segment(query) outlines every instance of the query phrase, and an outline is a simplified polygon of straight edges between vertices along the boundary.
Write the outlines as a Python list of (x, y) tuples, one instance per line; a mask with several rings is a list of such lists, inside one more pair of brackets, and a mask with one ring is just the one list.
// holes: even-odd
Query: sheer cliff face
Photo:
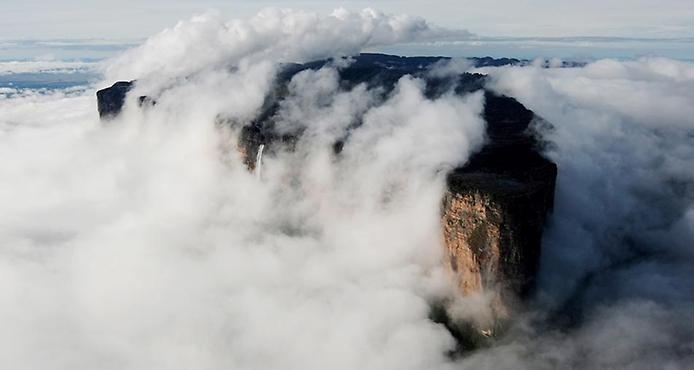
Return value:
[[(485, 91), (484, 117), (486, 124), (487, 143), (464, 166), (451, 171), (447, 178), (447, 188), (443, 196), (441, 212), (444, 247), (444, 262), (462, 295), (483, 294), (490, 298), (492, 313), (497, 318), (507, 317), (513, 310), (512, 304), (516, 299), (525, 297), (532, 289), (537, 270), (544, 222), (553, 202), (556, 166), (540, 155), (537, 150), (538, 143), (532, 132), (533, 114), (514, 99)], [(427, 73), (427, 67), (441, 58), (407, 58), (366, 54), (355, 57), (352, 64), (339, 70), (340, 85), (348, 91), (360, 83), (381, 90), (384, 97), (388, 95), (402, 76), (411, 75), (421, 78), (425, 84), (424, 91), (428, 99), (434, 99), (450, 92), (461, 95), (484, 89), (485, 76), (467, 73), (441, 78)], [(255, 171), (259, 148), (262, 144), (269, 155), (279, 148), (292, 150), (303, 133), (290, 131), (281, 132), (275, 126), (275, 116), (287, 92), (287, 84), (297, 73), (309, 69), (318, 69), (325, 65), (326, 60), (299, 65), (286, 65), (279, 74), (274, 90), (268, 95), (261, 111), (256, 119), (241, 129), (237, 149), (249, 171)], [(114, 85), (112, 93), (99, 92), (100, 113), (107, 117), (114, 113), (113, 105), (122, 105), (126, 91), (122, 85)], [(338, 140), (333, 146), (335, 154), (341, 153), (343, 142)], [(222, 117), (218, 124), (227, 124)], [(107, 99), (118, 100), (111, 104)]]
[(448, 191), (443, 199), (442, 222), (446, 252), (444, 256), (461, 292), (466, 295), (482, 292), (487, 288), (497, 289), (496, 285), (504, 280), (498, 280), (501, 255), (501, 248), (500, 227), (503, 222), (503, 210), (482, 193), (472, 193), (464, 194)]
[(532, 135), (533, 114), (512, 98), (487, 94), (485, 113), (489, 142), (481, 151), (473, 156), (466, 166), (454, 170), (448, 177), (448, 187), (442, 202), (442, 218), (445, 262), (463, 295), (484, 294), (488, 296), (493, 314), (501, 320), (512, 312), (515, 301), (528, 295), (533, 289), (538, 267), (542, 236), (545, 220), (553, 205), (557, 166), (537, 153), (538, 142)]
[(490, 295), (492, 312), (501, 319), (510, 315), (515, 299), (525, 297), (533, 288), (539, 260), (543, 227), (546, 215), (550, 211), (554, 188), (555, 167), (549, 164), (538, 171), (545, 174), (547, 181), (523, 182), (504, 176), (477, 173), (454, 175), (442, 201), (442, 223), (445, 251), (444, 256), (446, 265), (452, 273), (461, 293), (465, 295), (480, 293)]

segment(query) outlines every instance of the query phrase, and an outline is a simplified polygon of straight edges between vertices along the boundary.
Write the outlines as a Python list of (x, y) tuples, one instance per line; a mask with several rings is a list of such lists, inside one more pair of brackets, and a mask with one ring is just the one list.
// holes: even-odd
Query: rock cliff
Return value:
[(543, 227), (548, 213), (552, 211), (557, 166), (540, 155), (537, 150), (539, 143), (532, 134), (533, 113), (511, 98), (487, 93), (484, 113), (489, 141), (480, 152), (472, 156), (466, 165), (451, 172), (447, 179), (447, 190), (442, 202), (442, 222), (447, 265), (454, 274), (460, 291), (465, 295), (483, 291), (491, 295), (491, 307), (496, 317), (502, 319), (510, 314), (514, 301), (528, 296), (533, 288), (539, 260)]

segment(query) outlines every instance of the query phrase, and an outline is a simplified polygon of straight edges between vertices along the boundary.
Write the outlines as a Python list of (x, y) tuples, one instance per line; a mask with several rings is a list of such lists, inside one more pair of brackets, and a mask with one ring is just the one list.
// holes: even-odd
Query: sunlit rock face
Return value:
[[(537, 132), (533, 125), (543, 121), (514, 99), (485, 90), (485, 75), (467, 73), (439, 76), (429, 73), (430, 67), (445, 58), (437, 57), (402, 57), (374, 54), (363, 54), (353, 58), (349, 65), (338, 69), (341, 88), (348, 90), (365, 83), (369, 89), (378, 89), (385, 100), (403, 76), (410, 75), (423, 80), (425, 97), (435, 99), (451, 91), (460, 96), (480, 90), (485, 91), (484, 118), (487, 124), (487, 142), (464, 166), (450, 171), (441, 207), (444, 254), (444, 262), (462, 295), (483, 294), (488, 296), (494, 317), (499, 319), (508, 318), (514, 309), (513, 302), (525, 297), (532, 291), (538, 268), (544, 222), (552, 208), (557, 166), (539, 154)], [(282, 102), (288, 93), (288, 85), (294, 76), (305, 70), (317, 70), (333, 62), (327, 59), (303, 64), (287, 64), (280, 69), (274, 85), (257, 117), (241, 128), (237, 149), (249, 170), (253, 172), (262, 160), (259, 150), (268, 155), (284, 150), (292, 150), (302, 135), (301, 131), (277, 131), (275, 119)], [(110, 117), (119, 112), (131, 83), (119, 83), (98, 93), (99, 111), (102, 117)], [(472, 59), (472, 64), (487, 65), (517, 64), (519, 60)], [(333, 146), (335, 154), (340, 154), (344, 141), (336, 141)], [(236, 124), (219, 116), (217, 124)], [(156, 98), (140, 97), (140, 105), (145, 99), (154, 102)]]

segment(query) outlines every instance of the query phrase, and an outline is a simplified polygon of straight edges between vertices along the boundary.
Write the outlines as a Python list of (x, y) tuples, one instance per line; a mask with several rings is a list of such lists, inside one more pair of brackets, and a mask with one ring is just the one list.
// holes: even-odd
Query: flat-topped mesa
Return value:
[[(519, 298), (524, 298), (532, 291), (538, 267), (544, 221), (552, 208), (557, 166), (539, 154), (535, 137), (531, 132), (534, 114), (514, 99), (485, 91), (484, 117), (487, 123), (488, 141), (481, 151), (473, 155), (467, 164), (452, 171), (447, 177), (447, 189), (441, 207), (445, 262), (462, 295), (481, 293), (492, 297), (491, 306), (495, 318), (502, 319), (510, 314), (513, 303)], [(433, 77), (429, 70), (432, 65), (446, 58), (440, 57), (402, 57), (378, 54), (363, 54), (354, 57), (350, 65), (338, 69), (340, 84), (345, 90), (365, 82), (369, 88), (378, 87), (385, 98), (393, 89), (401, 77), (409, 74), (425, 81), (425, 96), (434, 99), (451, 90), (460, 95), (484, 89), (486, 77), (482, 75), (465, 73), (449, 77)], [(268, 95), (259, 115), (253, 121), (242, 128), (238, 148), (247, 167), (252, 171), (261, 158), (258, 154), (260, 147), (270, 156), (277, 147), (293, 148), (302, 132), (278, 134), (275, 129), (275, 119), (281, 103), (288, 93), (287, 85), (296, 74), (305, 70), (318, 70), (332, 61), (322, 60), (309, 63), (284, 65), (278, 74), (274, 88)], [(113, 86), (97, 92), (101, 117), (112, 117), (119, 112), (132, 83), (120, 82)], [(471, 61), (482, 66), (524, 63), (513, 59), (477, 58)], [(340, 153), (342, 146), (341, 141), (334, 144), (335, 153)]]
[[(485, 91), (484, 116), (488, 141), (481, 151), (473, 155), (467, 164), (452, 171), (447, 178), (447, 188), (441, 207), (445, 262), (463, 295), (483, 294), (491, 299), (490, 306), (494, 320), (490, 325), (497, 325), (512, 313), (515, 302), (528, 296), (533, 289), (538, 268), (542, 235), (546, 218), (552, 209), (557, 171), (556, 165), (538, 153), (538, 143), (530, 124), (535, 120), (534, 113), (512, 98)], [(358, 56), (351, 66), (339, 70), (340, 82), (348, 89), (362, 82), (383, 88), (384, 94), (389, 93), (401, 77), (407, 74), (422, 78), (425, 82), (425, 96), (435, 98), (452, 89), (459, 95), (484, 89), (485, 79), (483, 75), (466, 73), (447, 78), (435, 78), (426, 73), (427, 67), (436, 62), (437, 58), (406, 58), (375, 55)], [(247, 159), (246, 163), (252, 171), (258, 147), (261, 143), (267, 146), (294, 144), (297, 138), (290, 135), (279, 137), (273, 133), (273, 116), (283, 95), (274, 93), (268, 106), (254, 123), (244, 128), (241, 143)], [(278, 85), (286, 84), (297, 71), (320, 68), (325, 62), (316, 62), (292, 67), (281, 74)], [(340, 151), (340, 143), (336, 143), (336, 152)]]
[[(341, 77), (346, 81), (359, 82), (367, 82), (372, 86), (396, 83), (399, 78), (406, 74), (415, 74), (424, 72), (429, 67), (435, 63), (444, 60), (450, 60), (450, 57), (408, 57), (371, 53), (363, 53), (357, 56), (353, 57), (354, 61), (344, 72)], [(125, 103), (125, 97), (132, 88), (135, 81), (118, 81), (111, 86), (97, 91), (98, 111), (102, 118), (116, 117), (121, 111)], [(304, 70), (321, 68), (332, 60), (319, 60), (302, 64), (286, 64), (278, 77), (278, 80), (287, 82), (297, 73)], [(502, 58), (496, 59), (488, 56), (479, 58), (475, 57), (469, 59), (472, 65), (479, 67), (492, 66), (515, 65), (528, 63), (529, 61), (510, 58)], [(141, 95), (139, 103), (150, 98)]]

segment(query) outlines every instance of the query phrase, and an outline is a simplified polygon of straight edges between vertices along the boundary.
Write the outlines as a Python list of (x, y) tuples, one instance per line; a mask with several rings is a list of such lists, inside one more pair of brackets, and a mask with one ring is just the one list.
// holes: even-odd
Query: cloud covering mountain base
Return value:
[[(433, 101), (424, 97), (420, 80), (404, 77), (390, 96), (382, 97), (375, 88), (342, 89), (333, 68), (302, 72), (293, 79), (277, 120), (279, 128), (305, 130), (297, 149), (265, 157), (260, 178), (248, 172), (235, 149), (239, 126), (214, 125), (220, 115), (241, 125), (253, 119), (271, 88), (277, 61), (298, 61), (358, 51), (373, 41), (387, 43), (433, 36), (424, 20), (390, 16), (371, 11), (356, 14), (340, 11), (329, 17), (287, 11), (264, 13), (249, 21), (226, 22), (202, 16), (180, 24), (121, 56), (106, 68), (108, 85), (117, 78), (139, 79), (132, 96), (160, 91), (156, 105), (142, 109), (129, 100), (120, 116), (106, 124), (98, 120), (93, 92), (22, 93), (0, 99), (0, 298), (0, 365), (16, 369), (65, 368), (132, 369), (234, 369), (611, 368), (686, 368), (694, 358), (693, 298), (694, 240), (694, 145), (694, 64), (655, 58), (624, 62), (605, 60), (570, 69), (527, 67), (488, 68), (492, 89), (513, 96), (552, 124), (543, 135), (552, 142), (546, 154), (559, 164), (556, 206), (545, 236), (539, 291), (528, 309), (497, 344), (454, 359), (447, 355), (456, 345), (444, 327), (429, 320), (430, 303), (454, 293), (441, 265), (440, 202), (446, 169), (459, 165), (484, 143), (483, 96), (479, 92), (462, 98), (449, 94)], [(355, 122), (362, 124), (337, 158), (331, 145)], [(344, 42), (334, 34), (315, 31), (334, 29), (354, 37)], [(268, 18), (285, 26), (279, 29), (263, 27)], [(185, 64), (170, 63), (185, 56)]]

